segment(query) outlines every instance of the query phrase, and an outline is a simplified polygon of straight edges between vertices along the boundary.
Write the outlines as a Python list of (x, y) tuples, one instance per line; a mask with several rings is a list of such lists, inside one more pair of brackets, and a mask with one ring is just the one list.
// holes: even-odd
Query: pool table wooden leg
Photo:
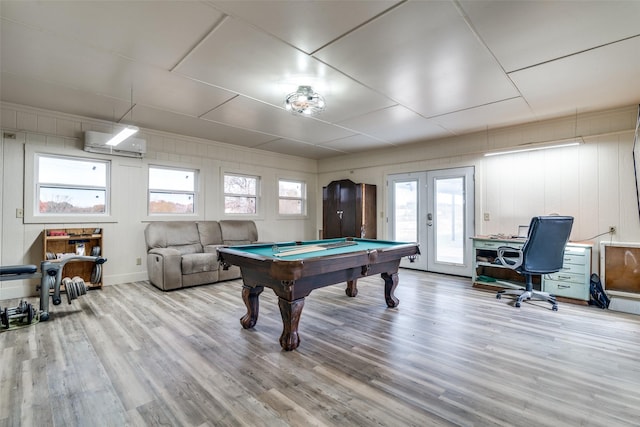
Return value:
[(398, 306), (399, 302), (398, 298), (395, 297), (394, 292), (398, 284), (398, 273), (397, 272), (393, 273), (382, 273), (381, 276), (385, 283), (385, 298), (387, 306), (391, 308)]
[(299, 345), (300, 341), (298, 333), (298, 326), (302, 310), (304, 306), (305, 298), (301, 298), (293, 301), (288, 301), (279, 297), (279, 306), (283, 323), (283, 331), (279, 341), (282, 348), (286, 351), (290, 351), (296, 349)]
[(239, 320), (244, 329), (249, 329), (254, 327), (257, 322), (259, 310), (259, 295), (263, 292), (264, 288), (263, 286), (258, 286), (252, 287), (243, 285), (242, 293), (242, 297), (246, 307), (247, 307), (247, 313)]
[(347, 281), (347, 286), (345, 290), (346, 295), (350, 297), (356, 297), (358, 293), (357, 284), (357, 280), (349, 280), (351, 281)]

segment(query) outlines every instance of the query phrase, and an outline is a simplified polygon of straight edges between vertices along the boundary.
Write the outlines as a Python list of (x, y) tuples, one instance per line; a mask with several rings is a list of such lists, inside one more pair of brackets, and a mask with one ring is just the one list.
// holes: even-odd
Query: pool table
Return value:
[(281, 348), (287, 351), (296, 349), (299, 344), (298, 324), (305, 300), (312, 290), (346, 281), (346, 294), (351, 297), (357, 296), (357, 279), (379, 273), (384, 281), (384, 293), (387, 306), (392, 308), (397, 306), (399, 301), (394, 295), (394, 291), (398, 284), (398, 270), (401, 258), (408, 257), (411, 261), (420, 253), (418, 244), (379, 240), (355, 238), (338, 238), (321, 240), (232, 246), (219, 249), (220, 262), (225, 266), (235, 265), (240, 267), (243, 280), (242, 297), (248, 311), (241, 319), (242, 326), (246, 329), (254, 327), (257, 321), (259, 308), (259, 296), (265, 286), (272, 289), (279, 298), (279, 306), (283, 323), (283, 330), (280, 340)]

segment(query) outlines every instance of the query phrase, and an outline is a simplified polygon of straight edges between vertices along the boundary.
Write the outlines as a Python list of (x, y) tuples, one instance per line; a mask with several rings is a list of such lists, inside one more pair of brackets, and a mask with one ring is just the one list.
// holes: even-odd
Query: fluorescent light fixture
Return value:
[(139, 128), (132, 126), (128, 126), (123, 129), (117, 134), (113, 136), (110, 140), (106, 142), (106, 145), (112, 146), (116, 146), (120, 143), (128, 138), (132, 135), (138, 132)]
[(538, 144), (531, 144), (523, 148), (516, 148), (508, 150), (503, 151), (491, 152), (483, 154), (485, 157), (492, 156), (517, 153), (550, 149), (574, 146), (580, 145), (582, 142), (580, 137), (580, 140), (576, 139), (571, 140), (566, 142), (560, 142), (556, 144), (549, 145), (549, 144), (542, 145)]

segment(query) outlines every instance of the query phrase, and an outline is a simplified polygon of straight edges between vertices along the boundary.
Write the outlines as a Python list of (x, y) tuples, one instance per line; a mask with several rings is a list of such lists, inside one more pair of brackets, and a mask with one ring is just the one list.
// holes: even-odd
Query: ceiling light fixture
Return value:
[(117, 134), (113, 136), (110, 140), (106, 142), (106, 145), (116, 146), (128, 138), (132, 135), (138, 132), (139, 128), (134, 126), (128, 126), (123, 129)]
[(528, 146), (524, 148), (520, 148), (508, 149), (503, 151), (489, 152), (484, 154), (485, 157), (492, 156), (525, 152), (559, 148), (566, 147), (581, 145), (584, 142), (581, 137), (573, 138), (564, 142), (556, 141), (558, 142), (549, 146), (549, 143), (543, 144), (527, 144)]
[(285, 108), (295, 114), (310, 116), (324, 111), (326, 103), (323, 97), (319, 94), (313, 91), (312, 87), (302, 85), (298, 87), (297, 91), (286, 96), (285, 103)]

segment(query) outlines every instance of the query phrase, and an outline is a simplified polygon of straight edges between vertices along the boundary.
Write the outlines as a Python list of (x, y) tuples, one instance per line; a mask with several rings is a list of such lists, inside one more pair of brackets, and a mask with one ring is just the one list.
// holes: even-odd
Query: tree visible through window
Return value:
[(52, 215), (60, 214), (81, 215), (107, 214), (108, 210), (107, 202), (108, 198), (108, 192), (109, 162), (100, 160), (48, 155), (36, 155), (37, 170), (36, 189), (38, 203), (37, 208), (37, 214)]
[(306, 186), (304, 182), (280, 179), (278, 184), (279, 188), (279, 214), (284, 215), (301, 215), (305, 214), (306, 208)]
[(195, 213), (196, 184), (197, 170), (180, 169), (164, 167), (149, 166), (149, 214), (191, 214)]
[(249, 176), (230, 174), (224, 174), (224, 210), (225, 214), (257, 214), (257, 205), (259, 178), (254, 176)]

